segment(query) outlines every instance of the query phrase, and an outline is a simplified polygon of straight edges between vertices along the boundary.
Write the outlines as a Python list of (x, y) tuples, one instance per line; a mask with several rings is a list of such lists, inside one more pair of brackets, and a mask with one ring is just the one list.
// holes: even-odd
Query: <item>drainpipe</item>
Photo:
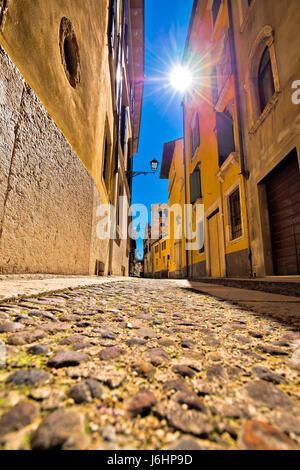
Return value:
[[(234, 29), (232, 9), (232, 0), (228, 0), (228, 4), (229, 28), (229, 37), (232, 54), (232, 65), (234, 80), (235, 95), (238, 125), (238, 130), (240, 147), (241, 173), (245, 180), (249, 179), (250, 175), (249, 171), (246, 169), (245, 160), (244, 145), (244, 141), (242, 129), (242, 120), (240, 106), (241, 101), (240, 96), (240, 90), (238, 77), (237, 62), (237, 57), (234, 39)], [(247, 202), (246, 203), (246, 210), (248, 230), (248, 242), (249, 254), (250, 274), (253, 278), (253, 267), (250, 240), (249, 222)], [(246, 192), (246, 186), (245, 189)]]
[[(185, 190), (185, 205), (189, 204), (188, 203), (187, 198), (187, 178), (186, 157), (186, 146), (185, 141), (186, 143), (185, 134), (185, 116), (184, 99), (181, 104), (183, 109), (183, 132), (184, 138), (183, 136), (184, 149), (183, 153), (184, 165), (184, 170)], [(190, 271), (189, 266), (189, 253), (187, 249), (186, 250), (186, 245), (187, 241), (185, 239), (186, 258), (187, 278), (189, 278)], [(187, 211), (185, 206), (185, 232), (187, 229), (187, 225), (188, 227), (187, 220)]]

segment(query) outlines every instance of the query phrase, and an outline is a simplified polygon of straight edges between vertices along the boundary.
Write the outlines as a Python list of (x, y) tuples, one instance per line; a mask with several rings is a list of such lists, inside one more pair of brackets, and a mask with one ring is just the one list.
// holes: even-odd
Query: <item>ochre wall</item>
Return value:
[[(154, 244), (152, 248), (153, 250), (154, 273), (160, 273), (168, 270), (168, 266), (169, 264), (168, 259), (170, 244), (170, 240), (167, 238), (163, 238)], [(166, 246), (165, 250), (162, 249), (162, 245), (165, 241), (166, 245)], [(158, 250), (157, 254), (155, 251), (155, 247), (158, 246)], [(161, 252), (159, 248), (159, 247), (161, 247)], [(165, 262), (163, 259), (165, 256)]]
[[(90, 0), (86, 2), (75, 0), (10, 0), (3, 27), (0, 34), (0, 43), (36, 94), (84, 164), (94, 179), (102, 200), (106, 202), (106, 195), (103, 189), (101, 173), (104, 125), (107, 112), (111, 130), (113, 127), (112, 122), (111, 87), (107, 56), (108, 55), (107, 36), (108, 0)], [(61, 17), (66, 17), (72, 22), (79, 48), (80, 62), (80, 82), (75, 89), (69, 84), (62, 63), (59, 44)]]
[[(210, 268), (211, 264), (210, 255), (214, 257), (214, 247), (209, 247), (208, 232), (207, 228), (208, 224), (207, 217), (218, 208), (221, 228), (219, 237), (220, 255), (222, 260), (221, 275), (226, 276), (238, 275), (236, 271), (240, 270), (239, 275), (244, 276), (250, 275), (250, 267), (249, 262), (237, 266), (237, 270), (232, 270), (231, 266), (235, 262), (227, 263), (228, 257), (232, 260), (234, 256), (238, 259), (241, 253), (249, 249), (249, 243), (246, 198), (244, 179), (241, 175), (240, 146), (233, 75), (228, 80), (222, 91), (218, 90), (221, 97), (222, 107), (219, 111), (223, 111), (230, 101), (234, 100), (233, 115), (235, 130), (235, 145), (238, 156), (237, 164), (232, 164), (227, 171), (223, 173), (223, 180), (218, 177), (219, 167), (218, 145), (216, 131), (216, 115), (213, 103), (212, 82), (213, 67), (217, 56), (217, 50), (221, 47), (223, 34), (228, 32), (229, 22), (227, 0), (223, 1), (215, 25), (212, 30), (212, 14), (207, 1), (199, 3), (190, 31), (189, 48), (186, 55), (186, 60), (189, 66), (194, 72), (198, 79), (197, 88), (193, 95), (185, 99), (185, 127), (187, 178), (187, 199), (190, 200), (189, 176), (200, 163), (203, 199), (199, 202), (204, 204), (206, 230), (205, 231), (205, 250), (203, 254), (196, 251), (189, 253), (189, 264), (193, 266), (192, 272), (195, 277), (204, 272), (204, 264), (206, 264), (206, 275), (210, 275)], [(229, 219), (227, 197), (232, 191), (236, 185), (240, 185), (240, 194), (243, 235), (239, 239), (231, 241), (229, 235)], [(199, 115), (200, 129), (200, 145), (193, 156), (191, 156), (190, 133), (196, 111)], [(194, 218), (193, 223), (193, 233), (197, 232)], [(218, 80), (222, 71), (218, 70)]]
[(185, 209), (185, 185), (184, 164), (183, 160), (184, 156), (184, 143), (183, 139), (180, 139), (175, 142), (175, 147), (172, 161), (169, 174), (169, 207), (172, 208), (172, 206), (178, 204), (181, 208), (182, 237), (181, 254), (181, 267), (176, 262), (176, 256), (174, 224), (174, 217), (177, 218), (177, 212), (172, 216), (172, 220), (169, 222), (170, 228), (170, 256), (169, 271), (171, 278), (176, 272), (181, 276), (186, 266), (185, 235), (184, 237)]

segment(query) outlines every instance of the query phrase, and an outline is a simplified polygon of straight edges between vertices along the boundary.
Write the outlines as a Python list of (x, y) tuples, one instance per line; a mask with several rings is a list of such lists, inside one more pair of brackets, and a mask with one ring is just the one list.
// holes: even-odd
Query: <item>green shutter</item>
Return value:
[(199, 168), (190, 175), (190, 196), (191, 204), (195, 203), (197, 199), (201, 198), (201, 181)]

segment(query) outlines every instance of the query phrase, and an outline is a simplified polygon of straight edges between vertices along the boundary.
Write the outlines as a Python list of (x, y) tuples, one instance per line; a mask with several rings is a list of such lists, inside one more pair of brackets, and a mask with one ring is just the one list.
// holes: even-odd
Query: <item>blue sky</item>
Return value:
[[(146, 38), (145, 65), (145, 84), (139, 147), (138, 153), (134, 159), (134, 170), (148, 171), (150, 167), (150, 161), (154, 158), (161, 162), (162, 152), (164, 143), (183, 136), (183, 125), (181, 101), (182, 97), (179, 93), (175, 94), (169, 83), (169, 76), (172, 69), (175, 65), (181, 62), (192, 8), (193, 0), (145, 0), (145, 34)], [(133, 179), (133, 204), (146, 204), (150, 216), (151, 204), (168, 203), (168, 181), (159, 179), (160, 166), (156, 175), (139, 176)], [(137, 241), (138, 255), (142, 258), (143, 243), (141, 239)]]

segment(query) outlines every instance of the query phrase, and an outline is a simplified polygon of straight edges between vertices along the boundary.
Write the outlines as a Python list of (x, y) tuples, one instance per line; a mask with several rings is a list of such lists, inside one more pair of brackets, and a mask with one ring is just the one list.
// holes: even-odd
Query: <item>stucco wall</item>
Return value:
[[(9, 0), (4, 23), (0, 30), (0, 43), (30, 86), (41, 101), (54, 121), (92, 176), (96, 184), (102, 200), (106, 200), (102, 179), (102, 169), (104, 125), (107, 117), (112, 135), (113, 119), (110, 72), (108, 62), (107, 32), (108, 12), (108, 0), (90, 0), (86, 2), (75, 0)], [(70, 85), (63, 66), (60, 47), (60, 26), (63, 17), (69, 19), (73, 27), (79, 51), (80, 83), (74, 88)]]
[[(106, 248), (95, 236), (95, 218), (93, 214), (94, 199), (99, 202), (99, 196), (92, 179), (78, 157), (16, 68), (2, 49), (0, 55), (0, 273), (31, 272), (85, 274), (94, 272), (95, 258), (105, 262)], [(91, 250), (91, 236), (93, 241)]]
[[(250, 178), (247, 183), (247, 195), (251, 249), (252, 253), (253, 271), (257, 276), (273, 274), (272, 259), (272, 252), (270, 238), (267, 201), (260, 196), (259, 183), (296, 147), (300, 151), (300, 105), (292, 104), (292, 84), (294, 80), (300, 80), (299, 31), (300, 13), (299, 0), (282, 0), (278, 1), (268, 0), (260, 1), (256, 0), (245, 19), (245, 24), (241, 30), (239, 11), (236, 5), (233, 9), (237, 63), (241, 98), (240, 103), (242, 119), (246, 165), (246, 169), (250, 171)], [(280, 90), (277, 103), (270, 111), (263, 122), (258, 125), (255, 132), (251, 132), (252, 123), (250, 118), (253, 99), (249, 100), (248, 78), (250, 71), (249, 57), (258, 37), (266, 27), (271, 27), (273, 32), (275, 56), (278, 72), (274, 76), (279, 82)]]

